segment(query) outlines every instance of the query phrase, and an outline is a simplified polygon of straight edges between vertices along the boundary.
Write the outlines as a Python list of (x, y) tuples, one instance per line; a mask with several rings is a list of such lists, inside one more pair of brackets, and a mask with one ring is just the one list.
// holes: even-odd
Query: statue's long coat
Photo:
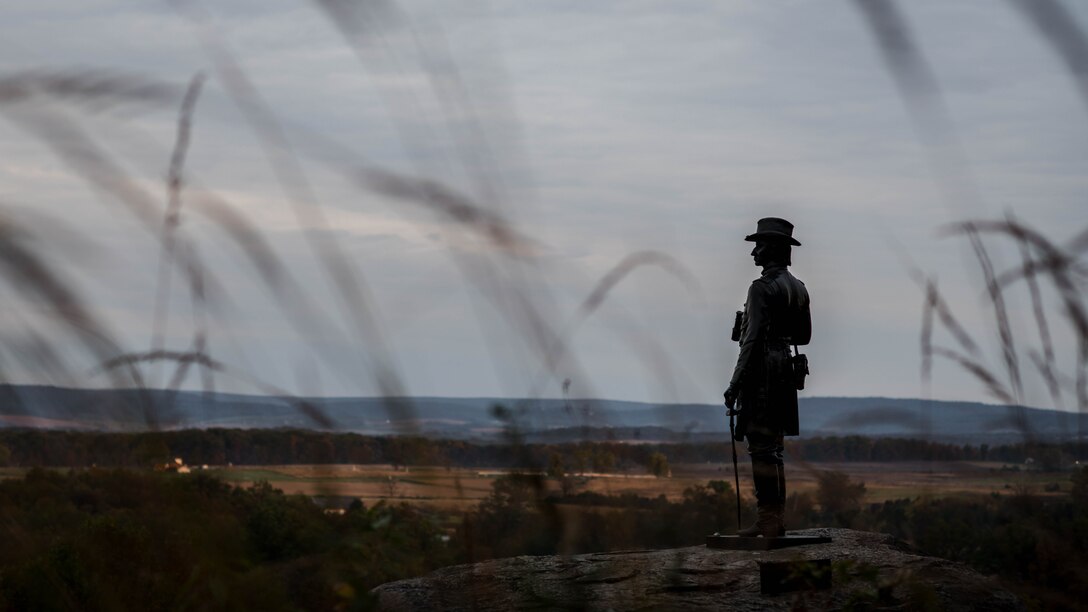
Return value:
[(811, 339), (811, 318), (808, 292), (804, 284), (790, 273), (784, 265), (765, 268), (761, 277), (752, 282), (745, 305), (741, 328), (740, 351), (731, 384), (740, 390), (740, 418), (736, 434), (739, 439), (748, 431), (757, 429), (768, 434), (799, 435), (797, 394), (791, 364), (791, 345), (806, 345)]

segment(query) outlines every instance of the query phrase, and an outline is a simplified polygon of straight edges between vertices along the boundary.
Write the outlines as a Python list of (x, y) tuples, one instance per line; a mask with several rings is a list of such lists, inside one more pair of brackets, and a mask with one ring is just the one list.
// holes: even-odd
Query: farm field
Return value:
[[(239, 466), (211, 468), (224, 480), (245, 486), (264, 480), (287, 493), (359, 498), (369, 505), (382, 500), (401, 501), (438, 508), (465, 509), (475, 505), (490, 493), (492, 482), (507, 470), (430, 467), (393, 468), (387, 465), (293, 465), (289, 466)], [(967, 462), (832, 463), (786, 464), (789, 491), (816, 491), (818, 472), (825, 470), (841, 471), (866, 485), (865, 503), (877, 503), (892, 499), (979, 494), (1009, 494), (1026, 489), (1039, 494), (1054, 489), (1069, 490), (1069, 474), (1002, 469), (1002, 463)], [(672, 501), (681, 499), (685, 488), (712, 480), (733, 480), (732, 463), (674, 465), (671, 478), (656, 478), (642, 472), (574, 475), (575, 490), (614, 495), (629, 493), (646, 497), (664, 495)], [(746, 460), (740, 465), (741, 491), (750, 496), (750, 470)], [(560, 484), (549, 478), (547, 486), (557, 491)]]
[[(263, 480), (289, 494), (359, 498), (369, 506), (381, 500), (400, 501), (441, 509), (462, 510), (472, 507), (490, 494), (493, 481), (510, 470), (495, 468), (395, 467), (388, 465), (270, 465), (266, 466), (212, 466), (207, 470), (228, 482), (248, 487)], [(977, 462), (813, 463), (786, 462), (789, 492), (816, 492), (818, 472), (828, 470), (839, 471), (866, 485), (865, 503), (879, 503), (887, 500), (925, 496), (941, 497), (978, 494), (1008, 494), (1026, 490), (1037, 494), (1056, 493), (1069, 490), (1069, 473), (1029, 470), (1013, 471), (999, 463)], [(659, 478), (640, 472), (571, 475), (575, 492), (586, 491), (610, 495), (634, 494), (645, 497), (664, 495), (671, 501), (681, 500), (685, 488), (712, 480), (733, 481), (732, 463), (674, 464), (671, 477)], [(751, 477), (749, 464), (745, 458), (740, 465), (741, 491), (751, 497)], [(22, 477), (27, 468), (0, 468), (0, 480)], [(559, 483), (549, 478), (546, 485), (558, 493)]]

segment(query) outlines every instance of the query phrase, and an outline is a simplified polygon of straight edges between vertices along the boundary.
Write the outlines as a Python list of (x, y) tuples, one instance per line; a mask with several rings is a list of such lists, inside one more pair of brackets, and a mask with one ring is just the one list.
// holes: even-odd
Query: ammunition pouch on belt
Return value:
[(809, 373), (808, 356), (800, 353), (796, 346), (794, 346), (795, 353), (789, 360), (792, 371), (793, 382), (796, 389), (802, 391), (805, 387), (805, 378)]
[(736, 311), (734, 323), (731, 335), (731, 340), (735, 342), (740, 342), (741, 338), (743, 319), (743, 311)]

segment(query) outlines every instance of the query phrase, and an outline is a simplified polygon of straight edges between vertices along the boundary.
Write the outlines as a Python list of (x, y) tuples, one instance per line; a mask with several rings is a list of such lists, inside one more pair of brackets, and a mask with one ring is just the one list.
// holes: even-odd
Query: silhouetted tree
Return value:
[(650, 455), (648, 465), (648, 471), (655, 476), (660, 478), (668, 476), (670, 472), (670, 469), (667, 457), (662, 453), (656, 452)]
[(562, 458), (558, 453), (552, 452), (549, 457), (548, 466), (546, 472), (547, 476), (551, 478), (562, 479), (566, 473)]
[(817, 500), (820, 506), (822, 514), (826, 517), (836, 519), (840, 524), (849, 525), (851, 517), (860, 511), (862, 499), (865, 493), (865, 484), (860, 482), (852, 482), (846, 473), (837, 471), (818, 471), (817, 476)]

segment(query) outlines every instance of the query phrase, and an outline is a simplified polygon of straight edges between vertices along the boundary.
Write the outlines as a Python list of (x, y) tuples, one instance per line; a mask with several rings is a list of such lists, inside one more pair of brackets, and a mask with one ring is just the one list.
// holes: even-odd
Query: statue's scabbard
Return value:
[(739, 479), (739, 473), (736, 448), (735, 417), (737, 413), (733, 406), (730, 406), (727, 412), (729, 416), (730, 433), (732, 454), (732, 460), (734, 469), (735, 481), (735, 490), (737, 506), (738, 533), (741, 529), (740, 517), (741, 515), (741, 509)]

